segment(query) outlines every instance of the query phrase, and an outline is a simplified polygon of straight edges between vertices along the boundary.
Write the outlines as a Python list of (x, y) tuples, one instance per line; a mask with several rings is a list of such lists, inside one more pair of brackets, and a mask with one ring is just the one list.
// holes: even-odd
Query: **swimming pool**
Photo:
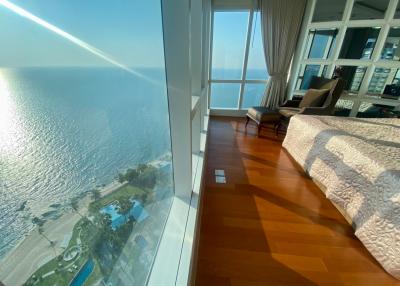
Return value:
[(116, 205), (114, 204), (116, 203), (113, 203), (106, 206), (100, 210), (100, 213), (105, 214), (107, 214), (111, 216), (111, 226), (114, 231), (122, 225), (125, 224), (127, 220), (126, 216), (124, 216), (118, 213), (118, 210)]
[(69, 285), (70, 286), (82, 286), (87, 279), (90, 275), (94, 268), (94, 263), (92, 259), (89, 259), (83, 266), (78, 273), (73, 279)]

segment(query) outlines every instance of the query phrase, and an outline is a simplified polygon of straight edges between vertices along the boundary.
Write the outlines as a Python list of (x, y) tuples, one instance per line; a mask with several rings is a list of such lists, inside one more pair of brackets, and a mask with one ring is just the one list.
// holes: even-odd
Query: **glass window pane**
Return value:
[(329, 78), (330, 76), (328, 73), (328, 67), (329, 67), (328, 65), (324, 65), (323, 67), (321, 76), (326, 77), (324, 78)]
[(400, 95), (400, 70), (396, 68), (375, 68), (374, 72), (368, 87), (368, 92), (377, 94), (381, 94), (385, 93), (388, 98), (392, 97), (394, 99), (398, 99)]
[(261, 32), (261, 17), (260, 12), (255, 12), (253, 18), (253, 30), (254, 32), (252, 36), (249, 48), (248, 62), (247, 66), (246, 79), (268, 79), (268, 74), (265, 61), (263, 46)]
[(360, 86), (364, 77), (366, 71), (366, 67), (364, 66), (340, 66), (343, 79), (345, 79), (346, 83), (345, 86), (345, 90), (349, 90), (350, 91), (355, 92), (359, 91)]
[(242, 102), (242, 109), (247, 109), (254, 106), (259, 106), (261, 102), (265, 90), (266, 84), (262, 83), (258, 83), (254, 84), (246, 83), (245, 85)]
[(351, 20), (356, 20), (377, 19), (383, 19), (385, 15), (385, 13), (389, 3), (389, 0), (355, 0), (354, 3), (351, 15)]
[(192, 129), (191, 131), (192, 133), (192, 180), (192, 184), (193, 186), (196, 178), (197, 172), (200, 150), (200, 130), (201, 132), (200, 110), (198, 109), (192, 119), (191, 125)]
[(308, 58), (321, 59), (325, 59), (329, 58), (335, 45), (336, 38), (337, 32), (338, 34), (338, 29), (323, 29), (317, 30), (313, 29), (309, 31), (308, 42), (307, 46), (309, 47), (308, 54)]
[(300, 68), (300, 72), (297, 81), (296, 86), (296, 90), (306, 90), (310, 88), (309, 86), (312, 78), (314, 76), (318, 76), (327, 77), (327, 67), (329, 66), (315, 65), (302, 65)]
[(213, 108), (232, 109), (236, 109), (238, 106), (239, 95), (240, 85), (239, 83), (212, 83), (211, 86), (210, 103), (210, 107)]
[(330, 0), (317, 0), (314, 11), (313, 16), (313, 22), (339, 21), (342, 20), (343, 16), (344, 8), (345, 8), (346, 0), (338, 0), (334, 1)]
[(381, 54), (381, 59), (399, 61), (400, 59), (400, 51), (399, 47), (400, 41), (400, 28), (398, 27), (394, 27), (389, 30), (389, 31), (384, 47)]
[(214, 16), (212, 60), (212, 79), (241, 79), (242, 74), (247, 31), (249, 12), (214, 12)]
[(307, 90), (309, 87), (309, 85), (313, 76), (318, 76), (320, 68), (320, 65), (306, 65), (302, 79), (300, 89), (303, 90)]
[[(173, 196), (172, 168), (169, 119), (166, 87), (161, 6), (159, 0), (137, 1), (68, 1), (17, 1), (38, 19), (20, 9), (10, 9), (0, 4), (0, 39), (8, 39), (1, 42), (0, 57), (0, 235), (0, 281), (7, 285), (145, 285), (169, 211)], [(40, 22), (38, 18), (49, 21), (53, 26)]]
[(341, 51), (339, 57), (345, 59), (370, 59), (372, 54), (375, 47), (376, 41), (380, 31), (380, 28), (375, 27), (373, 28), (348, 28), (346, 32)]

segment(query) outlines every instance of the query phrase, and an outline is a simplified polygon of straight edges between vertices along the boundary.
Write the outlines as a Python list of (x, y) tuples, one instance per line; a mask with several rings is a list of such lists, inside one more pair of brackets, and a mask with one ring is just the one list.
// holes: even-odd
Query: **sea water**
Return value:
[(118, 173), (137, 164), (151, 161), (170, 151), (169, 120), (165, 76), (163, 69), (142, 69), (138, 76), (119, 69), (105, 68), (25, 68), (23, 69), (0, 69), (0, 258), (4, 255), (28, 234), (33, 227), (32, 218), (67, 205), (71, 199), (98, 186), (112, 182)]

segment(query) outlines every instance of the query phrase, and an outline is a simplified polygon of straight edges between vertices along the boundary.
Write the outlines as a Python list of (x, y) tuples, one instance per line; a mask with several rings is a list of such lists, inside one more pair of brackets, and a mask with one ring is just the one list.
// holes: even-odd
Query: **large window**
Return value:
[(248, 12), (235, 12), (231, 13), (221, 12), (214, 12), (214, 25), (213, 48), (212, 52), (213, 54), (212, 75), (214, 79), (241, 79), (243, 62), (244, 58), (247, 30), (247, 26), (249, 14)]
[(315, 76), (326, 76), (327, 68), (327, 66), (317, 65), (305, 65), (301, 67), (300, 66), (300, 71), (296, 84), (296, 88), (300, 90), (305, 90), (309, 89), (309, 86), (311, 82), (312, 77)]
[(252, 11), (216, 11), (213, 15), (213, 34), (212, 57), (210, 88), (210, 108), (215, 109), (246, 109), (251, 106), (259, 105), (261, 101), (265, 87), (266, 82), (269, 77), (267, 72), (262, 41), (260, 12)]
[(166, 87), (161, 9), (159, 0), (133, 1), (46, 1), (33, 0), (29, 1), (0, 1), (0, 158), (0, 280), (7, 285), (145, 285), (169, 211), (174, 190), (172, 176), (171, 144)]
[(392, 27), (390, 29), (383, 48), (381, 54), (381, 59), (392, 60), (399, 61), (400, 59), (400, 51), (399, 47), (400, 41), (400, 28), (398, 27)]
[(375, 28), (348, 28), (346, 32), (340, 52), (339, 58), (346, 59), (370, 59), (374, 50), (377, 38), (380, 32), (380, 28), (373, 27)]
[[(342, 102), (352, 102), (346, 105), (346, 112), (337, 113), (342, 115), (356, 116), (360, 106), (366, 102), (370, 102), (394, 107), (400, 105), (400, 76), (398, 71), (400, 67), (398, 46), (400, 42), (398, 9), (400, 1), (396, 0), (384, 0), (380, 1), (364, 0), (343, 0), (339, 1), (317, 0), (312, 0), (309, 6), (312, 10), (309, 18), (305, 20), (305, 31), (306, 38), (300, 39), (297, 54), (300, 58), (295, 61), (297, 65), (293, 67), (291, 86), (294, 95), (303, 95), (308, 88), (311, 76), (322, 76), (331, 78), (335, 70), (346, 80), (345, 88), (346, 92), (342, 96)], [(352, 112), (347, 112), (350, 107)], [(344, 110), (338, 106), (338, 110)]]
[(330, 57), (332, 53), (333, 49), (335, 45), (336, 37), (338, 30), (336, 29), (321, 29), (317, 30), (313, 29), (309, 31), (308, 40), (307, 46), (308, 46), (307, 52), (308, 58), (317, 59), (325, 59)]
[(249, 44), (246, 77), (247, 80), (267, 80), (269, 76), (267, 70), (265, 60), (263, 44), (262, 40), (261, 27), (261, 16), (259, 12), (255, 12), (253, 15), (252, 24), (251, 29), (252, 27), (252, 32)]

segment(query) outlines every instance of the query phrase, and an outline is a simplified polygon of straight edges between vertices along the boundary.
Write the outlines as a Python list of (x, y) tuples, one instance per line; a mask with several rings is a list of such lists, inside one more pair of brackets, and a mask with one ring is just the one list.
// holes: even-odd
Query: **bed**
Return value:
[(353, 226), (355, 230), (355, 234), (382, 266), (396, 278), (400, 280), (400, 119), (370, 119), (318, 116), (297, 115), (291, 118), (283, 146), (325, 192), (327, 198), (331, 200)]

